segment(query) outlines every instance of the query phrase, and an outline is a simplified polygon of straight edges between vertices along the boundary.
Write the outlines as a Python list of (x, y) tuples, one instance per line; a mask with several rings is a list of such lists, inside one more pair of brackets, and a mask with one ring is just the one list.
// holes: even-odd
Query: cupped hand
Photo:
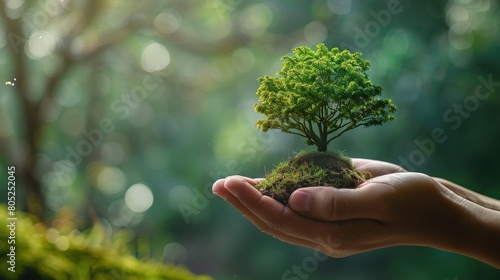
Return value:
[(226, 200), (239, 210), (243, 215), (263, 231), (283, 241), (294, 244), (311, 248), (333, 257), (342, 257), (387, 246), (404, 245), (442, 246), (447, 249), (446, 236), (457, 229), (456, 217), (461, 217), (459, 204), (464, 200), (427, 175), (407, 172), (398, 166), (384, 162), (360, 159), (353, 159), (353, 163), (361, 170), (370, 172), (374, 177), (355, 189), (337, 189), (329, 187), (312, 187), (300, 189), (294, 192), (290, 198), (288, 207), (267, 196), (263, 196), (254, 186), (261, 180), (237, 176), (233, 176), (217, 181), (213, 187), (213, 192)]

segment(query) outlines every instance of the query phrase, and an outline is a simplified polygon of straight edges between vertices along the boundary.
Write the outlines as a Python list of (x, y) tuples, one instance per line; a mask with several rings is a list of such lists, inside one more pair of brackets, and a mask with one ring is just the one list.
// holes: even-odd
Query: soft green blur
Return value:
[[(322, 43), (359, 52), (371, 63), (370, 80), (383, 87), (382, 98), (391, 98), (398, 108), (394, 121), (382, 126), (353, 130), (330, 144), (329, 148), (344, 151), (350, 156), (378, 159), (400, 164), (407, 169), (445, 178), (481, 193), (500, 199), (500, 184), (496, 179), (500, 134), (500, 65), (500, 10), (498, 2), (491, 0), (412, 1), (408, 0), (367, 1), (335, 0), (298, 1), (214, 0), (125, 1), (109, 0), (52, 0), (42, 1), (4, 0), (0, 18), (0, 185), (7, 185), (7, 166), (16, 166), (16, 200), (18, 209), (28, 211), (45, 221), (49, 228), (61, 226), (61, 213), (70, 209), (73, 216), (62, 221), (84, 231), (99, 222), (110, 236), (125, 229), (133, 236), (129, 246), (139, 259), (153, 259), (185, 267), (195, 273), (211, 275), (216, 279), (478, 279), (497, 279), (500, 275), (497, 270), (469, 258), (428, 248), (404, 247), (383, 249), (343, 259), (319, 259), (315, 251), (283, 243), (259, 231), (227, 203), (211, 194), (211, 186), (215, 180), (233, 174), (261, 177), (280, 161), (307, 147), (301, 138), (277, 132), (260, 133), (254, 123), (261, 117), (252, 109), (257, 100), (258, 77), (275, 74), (280, 68), (280, 57), (291, 54), (292, 47)], [(1, 187), (0, 202), (7, 202), (7, 188)], [(308, 272), (304, 275), (287, 273), (296, 267)]]

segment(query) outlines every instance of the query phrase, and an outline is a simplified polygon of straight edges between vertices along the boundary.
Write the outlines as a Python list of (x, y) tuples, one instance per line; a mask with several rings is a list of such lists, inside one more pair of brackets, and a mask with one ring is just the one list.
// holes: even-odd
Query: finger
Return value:
[(262, 195), (258, 190), (240, 178), (236, 177), (228, 177), (225, 182), (225, 187), (246, 209), (268, 225), (271, 229), (286, 232), (290, 234), (290, 225), (303, 225), (309, 222), (307, 219), (299, 216), (287, 207), (270, 197)]
[(362, 171), (368, 172), (373, 176), (371, 177), (376, 177), (384, 175), (393, 173), (406, 172), (406, 170), (399, 166), (394, 164), (381, 161), (365, 159), (353, 158), (352, 162), (356, 167), (358, 169)]
[(353, 219), (379, 219), (384, 217), (380, 210), (383, 209), (383, 199), (379, 199), (383, 195), (384, 187), (374, 187), (369, 185), (378, 184), (367, 182), (363, 187), (355, 189), (338, 189), (330, 187), (311, 187), (299, 189), (292, 193), (289, 200), (289, 207), (301, 215), (307, 217), (318, 220), (327, 221), (341, 221)]
[[(214, 183), (212, 190), (216, 194), (224, 199), (240, 211), (243, 215), (246, 218), (262, 231), (285, 242), (296, 245), (312, 248), (317, 244), (308, 240), (292, 236), (284, 232), (271, 227), (265, 222), (259, 218), (251, 211), (246, 207), (230, 192), (225, 188), (226, 180), (224, 179), (220, 179)], [(246, 186), (240, 186), (243, 187), (248, 187), (249, 183), (255, 183), (254, 179), (247, 178), (238, 176), (234, 176), (233, 179), (236, 178), (241, 181), (235, 182)], [(280, 204), (280, 203), (271, 199), (270, 204), (274, 204), (270, 207), (276, 207), (275, 203)], [(263, 204), (262, 207), (269, 207), (269, 205)], [(233, 182), (228, 184), (235, 184), (234, 180)], [(254, 187), (250, 185), (251, 189)]]
[(289, 208), (278, 202), (270, 197), (262, 195), (259, 191), (249, 184), (243, 184), (240, 178), (234, 177), (226, 178), (225, 187), (247, 210), (250, 213), (265, 224), (258, 227), (268, 232), (270, 231), (274, 233), (283, 232), (290, 236), (314, 242), (319, 237), (329, 234), (335, 234), (336, 230), (335, 225), (328, 221), (321, 221), (307, 218), (296, 213)]
[[(241, 212), (248, 219), (260, 229), (277, 238), (289, 243), (311, 248), (333, 257), (343, 257), (360, 252), (384, 246), (379, 242), (388, 237), (387, 230), (383, 223), (368, 219), (361, 219), (338, 222), (324, 222), (301, 217), (286, 207), (271, 198), (262, 195), (240, 177), (232, 177), (216, 184), (218, 189), (223, 184), (227, 190), (221, 190), (217, 192)], [(232, 194), (236, 188), (238, 192), (237, 196)]]

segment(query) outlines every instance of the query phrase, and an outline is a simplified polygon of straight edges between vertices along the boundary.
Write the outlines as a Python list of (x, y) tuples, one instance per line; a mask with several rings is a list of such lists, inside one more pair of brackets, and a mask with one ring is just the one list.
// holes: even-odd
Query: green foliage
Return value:
[[(86, 233), (79, 233), (75, 230), (67, 227), (59, 229), (48, 228), (42, 223), (34, 220), (22, 213), (16, 212), (18, 218), (16, 222), (15, 257), (15, 272), (10, 271), (4, 266), (0, 273), (0, 279), (76, 279), (80, 280), (89, 279), (155, 279), (184, 280), (192, 279), (207, 280), (211, 278), (204, 276), (196, 276), (182, 268), (151, 261), (141, 261), (126, 252), (130, 251), (125, 245), (127, 241), (127, 231), (122, 232), (109, 239), (101, 226), (95, 226)], [(10, 229), (4, 225), (0, 230), (0, 235), (3, 242), (0, 253), (3, 257), (9, 254), (11, 245), (7, 245), (7, 238), (10, 234)], [(1, 204), (0, 211), (1, 220), (6, 221), (8, 216), (7, 207)]]
[(309, 145), (316, 145), (319, 151), (326, 151), (327, 145), (334, 139), (346, 132), (357, 127), (379, 125), (394, 118), (392, 114), (396, 108), (389, 99), (375, 98), (381, 94), (381, 87), (373, 84), (368, 78), (366, 72), (370, 66), (368, 61), (362, 59), (360, 52), (352, 53), (347, 50), (340, 51), (337, 47), (330, 50), (323, 44), (318, 44), (316, 52), (304, 45), (293, 49), (294, 56), (284, 56), (281, 70), (277, 72), (278, 77), (271, 77), (267, 76), (259, 78), (261, 84), (257, 91), (260, 104), (255, 105), (256, 112), (266, 115), (267, 119), (257, 120), (257, 127), (264, 131), (271, 129), (280, 129), (284, 132), (295, 134), (305, 137)]

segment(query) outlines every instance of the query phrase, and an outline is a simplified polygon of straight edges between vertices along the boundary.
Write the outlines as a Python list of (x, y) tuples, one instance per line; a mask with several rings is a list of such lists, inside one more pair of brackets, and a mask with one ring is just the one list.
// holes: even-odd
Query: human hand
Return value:
[(355, 189), (337, 189), (329, 187), (313, 187), (300, 189), (294, 192), (290, 198), (288, 208), (269, 197), (263, 195), (253, 187), (259, 180), (236, 176), (232, 176), (214, 183), (213, 191), (233, 205), (260, 229), (286, 242), (312, 248), (333, 257), (343, 257), (379, 248), (398, 245), (415, 245), (428, 246), (469, 255), (481, 259), (481, 254), (469, 241), (478, 239), (470, 228), (479, 229), (475, 217), (471, 212), (480, 212), (485, 210), (457, 195), (431, 177), (423, 174), (406, 172), (398, 166), (378, 161), (356, 159), (352, 162), (361, 170), (371, 172), (374, 177)]
[(355, 189), (337, 189), (329, 187), (313, 187), (299, 189), (292, 194), (289, 201), (289, 206), (295, 213), (316, 221), (329, 222), (331, 236), (337, 240), (338, 247), (333, 257), (342, 257), (389, 246), (404, 245), (415, 245), (437, 247), (444, 246), (443, 241), (457, 230), (454, 217), (460, 216), (457, 205), (463, 203), (464, 199), (458, 196), (432, 178), (424, 174), (407, 172), (399, 166), (383, 162), (360, 159), (352, 159), (355, 166), (362, 171), (370, 172), (373, 177)]
[[(290, 197), (289, 208), (269, 197), (263, 195), (253, 187), (259, 180), (235, 176), (216, 182), (212, 191), (228, 201), (261, 230), (286, 242), (312, 248), (333, 257), (342, 257), (387, 246), (405, 244), (430, 245), (426, 232), (440, 222), (435, 218), (443, 214), (439, 208), (443, 200), (436, 182), (425, 175), (413, 173), (395, 173), (372, 179), (356, 189), (336, 189), (329, 187), (311, 187), (298, 190)], [(381, 171), (376, 165), (376, 170)]]

